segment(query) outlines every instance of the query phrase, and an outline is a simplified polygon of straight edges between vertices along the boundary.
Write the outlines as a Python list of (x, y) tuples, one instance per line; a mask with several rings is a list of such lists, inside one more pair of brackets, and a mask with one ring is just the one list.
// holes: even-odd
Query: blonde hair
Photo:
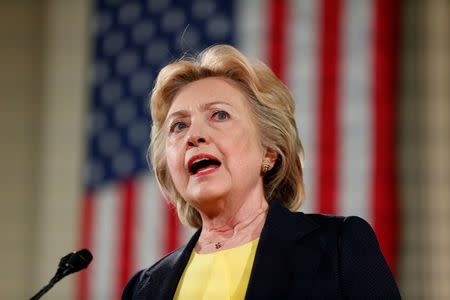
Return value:
[(168, 65), (161, 70), (158, 76), (151, 96), (150, 105), (152, 119), (151, 142), (148, 153), (159, 185), (164, 194), (176, 205), (179, 218), (184, 223), (197, 228), (201, 227), (202, 223), (199, 212), (187, 203), (177, 191), (167, 168), (165, 152), (165, 135), (163, 127), (168, 112), (174, 98), (179, 91), (189, 83), (209, 77), (219, 77), (224, 78), (238, 86), (247, 96), (249, 105), (254, 114), (262, 146), (277, 152), (278, 157), (273, 168), (263, 176), (264, 191), (267, 201), (277, 201), (290, 210), (297, 210), (300, 206), (304, 196), (304, 189), (302, 167), (303, 149), (299, 138), (294, 116), (295, 110), (295, 103), (289, 90), (273, 73), (266, 65), (258, 61), (252, 62), (235, 48), (228, 45), (217, 45), (206, 49), (195, 58), (184, 58)]

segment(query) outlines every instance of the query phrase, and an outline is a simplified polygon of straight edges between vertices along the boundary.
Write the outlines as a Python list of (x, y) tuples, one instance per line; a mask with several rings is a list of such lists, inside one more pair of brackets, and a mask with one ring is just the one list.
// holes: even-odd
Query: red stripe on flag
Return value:
[(374, 55), (373, 59), (374, 85), (374, 105), (373, 109), (374, 117), (374, 169), (372, 198), (373, 208), (373, 224), (379, 240), (381, 249), (392, 271), (394, 272), (397, 259), (398, 234), (398, 203), (396, 187), (395, 135), (396, 130), (395, 121), (395, 106), (397, 87), (398, 61), (399, 21), (400, 17), (399, 10), (399, 1), (375, 0), (374, 35)]
[(285, 68), (286, 64), (285, 60), (286, 54), (286, 46), (287, 24), (288, 20), (287, 15), (287, 1), (283, 0), (269, 0), (269, 21), (270, 24), (268, 29), (269, 35), (268, 42), (268, 57), (269, 65), (278, 78), (285, 81)]
[(322, 213), (327, 213), (332, 214), (336, 213), (337, 181), (338, 159), (338, 111), (339, 99), (338, 82), (340, 66), (340, 43), (341, 13), (341, 0), (322, 0), (320, 4), (319, 21), (320, 26), (319, 47), (320, 54), (318, 83), (319, 87), (318, 94), (318, 172), (317, 196), (319, 211)]
[[(91, 249), (92, 237), (93, 208), (93, 197), (92, 192), (87, 192), (82, 200), (81, 215), (82, 213), (81, 234), (81, 247), (84, 248)], [(76, 298), (80, 300), (84, 300), (88, 299), (88, 292), (90, 288), (89, 283), (90, 283), (89, 278), (90, 272), (89, 268), (79, 273), (78, 278), (78, 287), (76, 293)]]
[(121, 232), (119, 234), (120, 241), (119, 244), (119, 255), (118, 282), (116, 294), (116, 300), (121, 298), (122, 291), (126, 284), (133, 270), (133, 253), (134, 213), (134, 208), (136, 200), (136, 193), (134, 181), (130, 179), (128, 179), (119, 184), (120, 193), (122, 205), (120, 220), (122, 221), (120, 228)]
[(167, 231), (165, 235), (165, 239), (164, 248), (165, 253), (168, 253), (174, 250), (180, 246), (180, 225), (175, 207), (166, 200), (164, 199), (162, 200), (165, 204)]

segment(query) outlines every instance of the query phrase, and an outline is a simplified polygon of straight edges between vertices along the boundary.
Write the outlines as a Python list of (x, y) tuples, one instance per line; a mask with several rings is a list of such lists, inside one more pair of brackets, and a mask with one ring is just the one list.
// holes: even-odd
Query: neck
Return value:
[(209, 253), (214, 251), (227, 249), (238, 246), (255, 239), (260, 235), (267, 213), (268, 205), (263, 195), (253, 200), (249, 199), (233, 206), (232, 203), (226, 205), (217, 213), (210, 215), (200, 211), (203, 223), (202, 230), (199, 240), (196, 246), (197, 253)]

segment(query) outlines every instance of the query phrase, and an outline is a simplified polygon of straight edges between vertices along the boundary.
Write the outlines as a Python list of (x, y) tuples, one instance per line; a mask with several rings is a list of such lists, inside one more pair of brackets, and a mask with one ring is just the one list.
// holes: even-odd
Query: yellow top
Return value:
[(174, 300), (194, 299), (227, 299), (231, 300), (244, 299), (247, 288), (259, 238), (237, 247), (208, 254), (199, 254), (193, 251), (178, 285)]

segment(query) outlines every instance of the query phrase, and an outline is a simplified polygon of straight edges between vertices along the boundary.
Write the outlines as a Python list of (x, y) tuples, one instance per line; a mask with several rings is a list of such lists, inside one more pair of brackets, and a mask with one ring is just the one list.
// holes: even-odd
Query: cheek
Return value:
[(182, 172), (181, 172), (184, 167), (184, 157), (174, 145), (167, 145), (166, 148), (166, 161), (170, 174), (174, 181), (178, 181), (180, 179), (179, 176), (181, 176)]
[(262, 152), (262, 147), (260, 144), (259, 137), (256, 130), (251, 124), (247, 124), (247, 125), (242, 127), (240, 131), (236, 131), (238, 136), (234, 140), (240, 145), (236, 145), (236, 147), (238, 147), (242, 148), (242, 151), (246, 151), (249, 155), (253, 155), (258, 154)]
[(248, 130), (244, 130), (236, 131), (229, 148), (229, 152), (234, 158), (233, 160), (237, 166), (241, 169), (245, 168), (248, 170), (255, 168), (258, 169), (262, 158), (262, 149), (254, 131)]

